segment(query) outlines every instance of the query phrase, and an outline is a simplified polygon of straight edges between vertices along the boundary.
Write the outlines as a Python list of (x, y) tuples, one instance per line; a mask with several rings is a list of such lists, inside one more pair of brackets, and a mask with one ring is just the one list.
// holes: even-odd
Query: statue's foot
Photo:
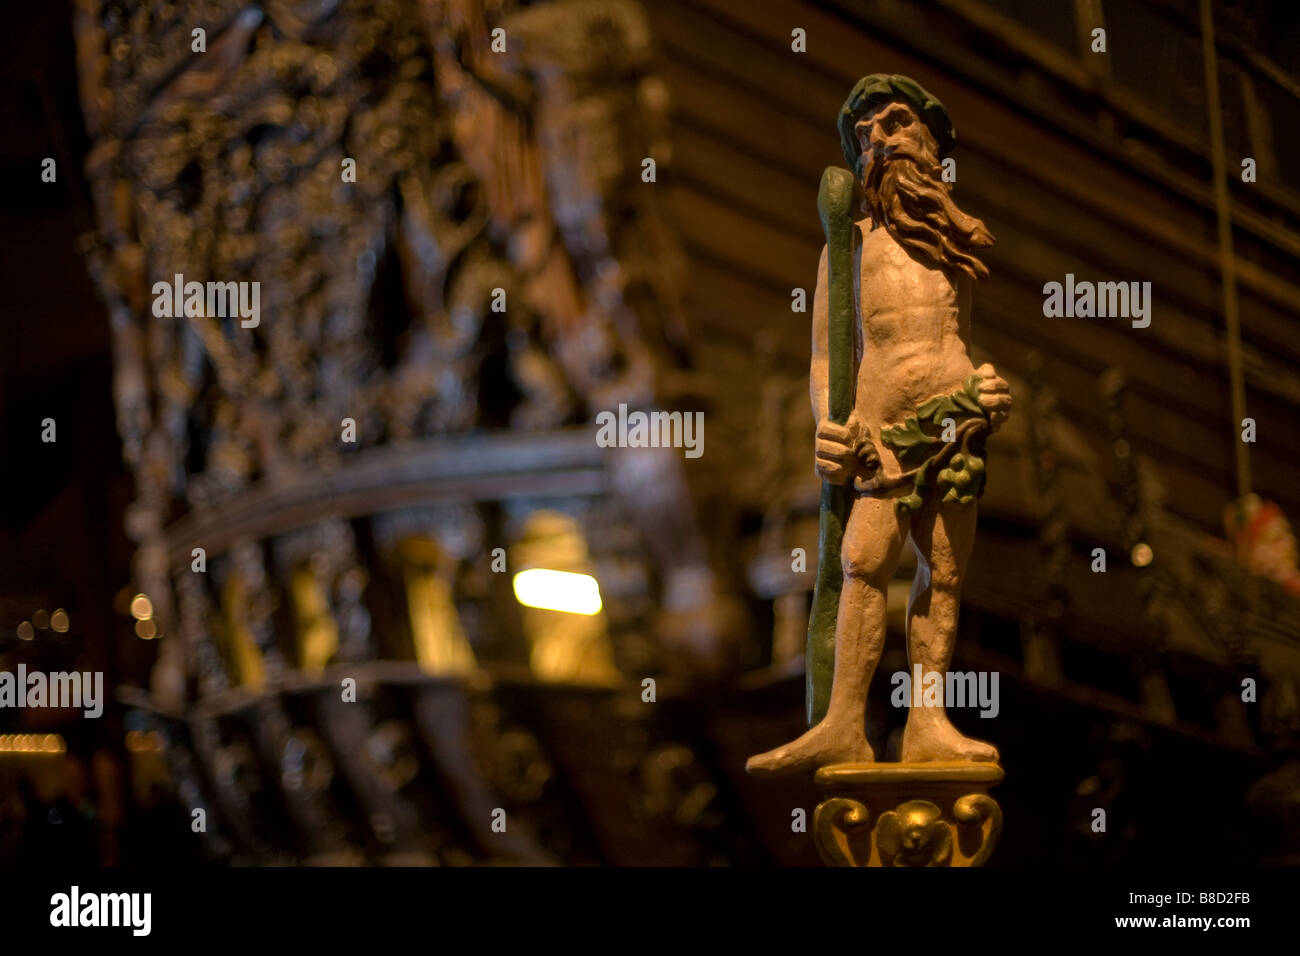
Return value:
[(968, 737), (958, 732), (947, 719), (921, 721), (909, 718), (904, 731), (900, 757), (903, 762), (952, 761), (990, 762), (997, 763), (1000, 753), (994, 745)]
[(874, 753), (860, 730), (841, 730), (821, 723), (788, 744), (749, 758), (746, 763), (746, 771), (754, 776), (767, 777), (813, 772), (823, 766), (839, 763), (874, 763)]

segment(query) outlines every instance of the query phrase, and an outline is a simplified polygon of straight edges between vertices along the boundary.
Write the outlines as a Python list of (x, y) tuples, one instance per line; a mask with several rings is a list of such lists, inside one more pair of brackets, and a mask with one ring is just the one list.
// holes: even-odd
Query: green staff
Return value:
[[(854, 175), (847, 169), (831, 165), (824, 170), (818, 191), (818, 209), (827, 245), (828, 287), (828, 408), (831, 421), (845, 426), (853, 406), (854, 324), (852, 285), (852, 260)], [(819, 561), (808, 631), (806, 658), (806, 702), (809, 727), (819, 722), (826, 713), (834, 672), (836, 623), (843, 576), (840, 559), (842, 538), (849, 511), (849, 489), (823, 480), (820, 510)]]

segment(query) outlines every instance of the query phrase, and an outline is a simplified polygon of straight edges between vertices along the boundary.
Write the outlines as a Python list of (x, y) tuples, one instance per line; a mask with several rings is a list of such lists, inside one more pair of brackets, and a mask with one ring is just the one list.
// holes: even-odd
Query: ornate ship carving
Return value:
[[(702, 469), (689, 473), (678, 449), (598, 449), (588, 422), (602, 408), (702, 408), (679, 306), (681, 259), (654, 188), (641, 181), (644, 158), (669, 166), (665, 88), (651, 70), (649, 29), (636, 2), (474, 3), (469, 0), (144, 4), (86, 1), (77, 12), (83, 103), (95, 146), (87, 165), (100, 225), (89, 260), (113, 320), (118, 424), (137, 490), (127, 521), (138, 548), (134, 571), (162, 640), (149, 696), (134, 699), (165, 731), (185, 801), (209, 814), (209, 846), (218, 859), (338, 861), (598, 860), (596, 834), (580, 823), (564, 764), (584, 757), (543, 734), (538, 721), (589, 727), (621, 695), (636, 702), (643, 673), (709, 678), (737, 668), (740, 610), (715, 562), (703, 516), (720, 514)], [(628, 805), (679, 828), (701, 827), (720, 791), (684, 743), (638, 714), (607, 727)], [(577, 561), (598, 570), (606, 606), (595, 626), (556, 612), (519, 612), (493, 549), (525, 562)], [(151, 289), (179, 274), (185, 282), (259, 282), (261, 320), (253, 327), (220, 315), (156, 316)], [(498, 807), (514, 821), (503, 833), (491, 826)], [(358, 685), (356, 702), (339, 700), (346, 679)]]

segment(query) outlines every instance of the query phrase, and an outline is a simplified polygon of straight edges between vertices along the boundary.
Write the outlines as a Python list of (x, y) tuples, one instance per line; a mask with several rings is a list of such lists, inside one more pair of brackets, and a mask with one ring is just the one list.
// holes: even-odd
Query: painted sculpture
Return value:
[[(982, 222), (960, 211), (950, 197), (943, 162), (955, 143), (955, 131), (943, 105), (909, 77), (876, 74), (858, 81), (840, 112), (838, 124), (847, 170), (830, 166), (823, 175), (817, 203), (826, 235), (814, 298), (811, 394), (816, 428), (815, 467), (823, 479), (820, 563), (808, 634), (808, 732), (790, 743), (749, 759), (746, 770), (760, 776), (811, 772), (830, 765), (875, 763), (863, 723), (868, 688), (886, 636), (886, 587), (908, 542), (919, 559), (907, 614), (907, 647), (912, 666), (944, 676), (949, 670), (956, 637), (960, 591), (976, 533), (976, 504), (985, 483), (985, 439), (1003, 423), (1012, 407), (1008, 385), (988, 363), (975, 369), (970, 358), (972, 281), (989, 275), (977, 253), (995, 241)], [(901, 748), (902, 762), (997, 763), (997, 748), (958, 733), (940, 706), (910, 708)], [(855, 178), (863, 191), (865, 219), (853, 222)]]

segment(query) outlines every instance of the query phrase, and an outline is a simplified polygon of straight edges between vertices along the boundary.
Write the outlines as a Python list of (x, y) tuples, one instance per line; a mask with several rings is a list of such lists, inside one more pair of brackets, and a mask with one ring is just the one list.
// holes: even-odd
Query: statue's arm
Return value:
[(812, 341), (810, 379), (810, 392), (815, 422), (820, 424), (829, 417), (829, 387), (828, 336), (829, 317), (828, 298), (828, 248), (823, 246), (819, 263), (813, 302)]
[(969, 277), (964, 274), (959, 274), (957, 284), (958, 312), (959, 320), (958, 325), (959, 335), (968, 358), (973, 358), (972, 345), (973, 283)]
[[(974, 370), (981, 376), (979, 402), (989, 415), (992, 431), (997, 431), (1006, 420), (1011, 410), (1012, 400), (1008, 383), (999, 375), (991, 363), (985, 363)], [(962, 275), (958, 287), (959, 313), (959, 333), (968, 357), (973, 361), (971, 349), (972, 333), (973, 281)]]
[(846, 484), (851, 480), (857, 469), (854, 434), (846, 424), (839, 424), (829, 419), (829, 349), (828, 252), (823, 247), (813, 305), (813, 319), (812, 354), (810, 372), (810, 392), (816, 425), (815, 454), (815, 469), (822, 478), (835, 484)]

